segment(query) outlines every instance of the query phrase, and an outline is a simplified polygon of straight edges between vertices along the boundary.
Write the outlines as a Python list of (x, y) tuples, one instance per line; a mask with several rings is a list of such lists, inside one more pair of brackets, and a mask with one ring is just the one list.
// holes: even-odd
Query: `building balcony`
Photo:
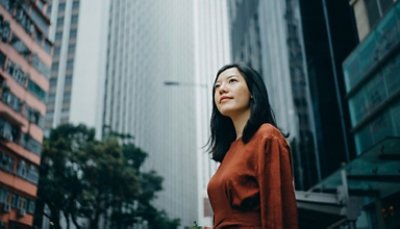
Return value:
[(7, 104), (3, 103), (5, 102), (0, 101), (0, 117), (1, 117), (7, 120), (11, 124), (15, 126), (19, 126), (21, 127), (27, 124), (28, 123), (25, 117), (24, 117), (19, 113), (10, 108)]
[(35, 198), (37, 193), (37, 186), (34, 184), (24, 179), (13, 174), (11, 174), (2, 170), (0, 170), (0, 177), (2, 178), (1, 183), (7, 186), (7, 187), (11, 187), (21, 193), (23, 193), (32, 198)]

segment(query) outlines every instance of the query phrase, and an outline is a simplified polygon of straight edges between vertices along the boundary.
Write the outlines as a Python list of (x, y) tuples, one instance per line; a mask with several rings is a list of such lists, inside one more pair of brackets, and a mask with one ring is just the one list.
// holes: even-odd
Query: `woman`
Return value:
[(257, 72), (249, 67), (238, 64), (233, 64), (222, 67), (217, 74), (213, 90), (213, 107), (211, 123), (210, 151), (214, 160), (221, 163), (218, 169), (208, 184), (208, 194), (214, 213), (214, 228), (291, 228), (297, 228), (297, 212), (291, 165), (290, 149), (285, 139), (277, 128), (269, 102), (266, 88), (262, 79)]

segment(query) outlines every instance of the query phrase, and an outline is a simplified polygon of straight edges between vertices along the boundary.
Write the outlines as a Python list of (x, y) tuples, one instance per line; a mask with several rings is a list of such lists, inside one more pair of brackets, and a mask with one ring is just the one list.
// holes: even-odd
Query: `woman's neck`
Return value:
[(242, 137), (243, 131), (250, 117), (250, 108), (242, 113), (233, 117), (231, 117), (231, 119), (233, 123), (235, 129), (236, 135), (236, 139), (238, 139)]

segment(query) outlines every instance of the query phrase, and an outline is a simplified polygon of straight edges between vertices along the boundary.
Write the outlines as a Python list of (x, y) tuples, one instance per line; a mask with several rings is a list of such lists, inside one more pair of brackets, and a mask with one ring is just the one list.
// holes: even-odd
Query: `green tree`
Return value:
[[(101, 141), (95, 140), (94, 130), (82, 125), (75, 126), (68, 123), (52, 130), (48, 139), (45, 139), (42, 155), (37, 205), (37, 214), (36, 218), (40, 220), (44, 212), (44, 206), (47, 205), (51, 213), (47, 215), (55, 228), (60, 228), (60, 217), (61, 213), (67, 220), (67, 228), (70, 221), (78, 228), (82, 228), (77, 219), (83, 216), (89, 223), (90, 228), (98, 228), (100, 218), (104, 219), (107, 228), (124, 228), (135, 223), (142, 223), (146, 221), (151, 227), (164, 228), (175, 228), (180, 225), (178, 219), (170, 220), (165, 213), (154, 208), (151, 202), (156, 198), (156, 192), (162, 190), (162, 177), (158, 176), (154, 171), (146, 172), (140, 170), (147, 156), (145, 152), (131, 143), (125, 144), (115, 135), (108, 137)], [(36, 225), (41, 224), (36, 221)]]

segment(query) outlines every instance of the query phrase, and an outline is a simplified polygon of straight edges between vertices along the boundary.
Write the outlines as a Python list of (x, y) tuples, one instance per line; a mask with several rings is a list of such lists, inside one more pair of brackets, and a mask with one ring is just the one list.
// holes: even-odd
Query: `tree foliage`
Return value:
[[(99, 228), (99, 223), (102, 219), (103, 228), (126, 228), (131, 225), (147, 223), (151, 228), (175, 228), (180, 225), (178, 219), (170, 220), (164, 211), (157, 210), (151, 203), (156, 197), (156, 192), (162, 190), (162, 178), (153, 171), (143, 172), (141, 168), (148, 155), (132, 143), (123, 144), (117, 137), (109, 137), (100, 141), (96, 140), (94, 130), (82, 125), (76, 125), (66, 124), (52, 130), (49, 137), (44, 140), (38, 192), (36, 219), (35, 225), (39, 226), (42, 216), (48, 217), (53, 227), (57, 229), (61, 228), (60, 222), (61, 214), (66, 218), (67, 228), (72, 221), (76, 228), (82, 228), (82, 221), (88, 222), (90, 228)], [(49, 211), (47, 213), (44, 206), (48, 207)]]

